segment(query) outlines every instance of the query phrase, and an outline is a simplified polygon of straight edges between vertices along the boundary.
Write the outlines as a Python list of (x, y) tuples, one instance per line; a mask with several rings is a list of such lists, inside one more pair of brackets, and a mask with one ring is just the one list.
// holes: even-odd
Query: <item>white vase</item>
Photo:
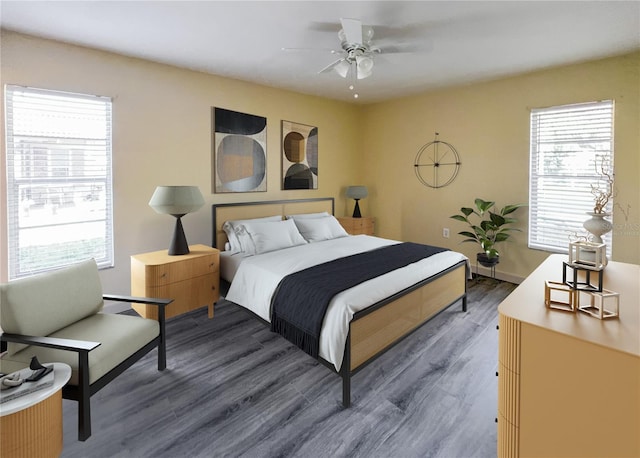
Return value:
[(586, 213), (592, 217), (583, 223), (583, 227), (591, 234), (593, 235), (592, 241), (596, 243), (603, 243), (601, 236), (611, 231), (613, 227), (612, 223), (609, 221), (604, 219), (604, 217), (612, 215), (609, 213), (596, 213), (588, 212)]

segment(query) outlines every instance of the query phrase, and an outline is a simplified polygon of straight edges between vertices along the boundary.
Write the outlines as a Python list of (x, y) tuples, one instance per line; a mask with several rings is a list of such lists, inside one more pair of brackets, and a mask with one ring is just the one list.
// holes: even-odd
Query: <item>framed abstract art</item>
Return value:
[(282, 120), (282, 190), (305, 189), (318, 189), (318, 128), (298, 123)]
[(213, 193), (262, 192), (267, 190), (266, 173), (267, 154), (266, 131), (267, 121), (265, 117), (242, 113), (221, 108), (212, 107), (213, 142)]

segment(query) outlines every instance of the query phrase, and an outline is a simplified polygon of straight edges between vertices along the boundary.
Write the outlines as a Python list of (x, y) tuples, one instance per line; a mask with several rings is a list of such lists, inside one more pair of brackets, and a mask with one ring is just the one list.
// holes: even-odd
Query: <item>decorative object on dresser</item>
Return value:
[(614, 174), (609, 165), (605, 163), (605, 159), (599, 156), (600, 162), (600, 170), (598, 170), (597, 160), (597, 156), (595, 167), (602, 179), (596, 184), (591, 184), (591, 193), (594, 197), (594, 206), (592, 212), (586, 212), (592, 217), (583, 223), (583, 227), (592, 235), (591, 241), (599, 244), (603, 243), (602, 236), (612, 230), (613, 224), (603, 218), (613, 215), (606, 210), (611, 208), (609, 201), (614, 197)]
[(189, 213), (196, 211), (204, 205), (204, 199), (198, 187), (194, 186), (158, 186), (151, 198), (149, 204), (157, 213), (164, 214), (170, 214), (176, 218), (176, 224), (170, 246), (168, 252), (170, 256), (189, 254), (189, 249), (181, 221), (181, 217)]
[[(0, 325), (5, 333), (0, 334), (0, 340), (8, 343), (8, 350), (1, 360), (3, 371), (9, 365), (27, 366), (34, 355), (42, 362), (56, 361), (69, 365), (73, 371), (70, 380), (62, 390), (63, 398), (78, 401), (78, 440), (84, 441), (91, 436), (91, 419), (90, 398), (150, 351), (157, 348), (157, 367), (159, 371), (166, 369), (165, 308), (172, 300), (103, 294), (97, 265), (93, 258), (58, 270), (16, 280), (0, 285)], [(157, 320), (146, 319), (135, 316), (102, 312), (104, 301), (135, 302), (153, 305), (158, 309)]]
[[(562, 283), (545, 280), (545, 305), (550, 308), (572, 312), (580, 311), (600, 319), (615, 318), (619, 316), (619, 293), (604, 289), (603, 285), (604, 279), (604, 269), (607, 264), (604, 244), (581, 241), (569, 243), (569, 261), (563, 261)], [(552, 296), (556, 290), (568, 294), (568, 301), (554, 300)], [(587, 296), (588, 303), (580, 305), (583, 295)], [(591, 274), (597, 275), (597, 281), (592, 283)]]
[(346, 197), (351, 198), (355, 200), (355, 205), (353, 214), (353, 218), (360, 218), (361, 214), (359, 206), (359, 200), (368, 197), (368, 191), (366, 186), (349, 186), (346, 190)]
[(282, 120), (282, 190), (303, 189), (318, 189), (318, 128), (313, 126), (308, 126), (303, 124)]
[(375, 219), (372, 217), (362, 217), (358, 218), (348, 217), (339, 217), (337, 219), (344, 229), (351, 235), (357, 235), (361, 234), (368, 235), (374, 235), (374, 227)]
[[(204, 306), (208, 306), (208, 314), (211, 319), (214, 313), (214, 303), (219, 299), (219, 250), (203, 245), (191, 245), (189, 254), (179, 257), (169, 256), (165, 250), (140, 254), (131, 256), (131, 294), (136, 296), (157, 297), (169, 297), (175, 300), (166, 310), (167, 318)], [(133, 304), (133, 308), (142, 316), (148, 318), (155, 318), (156, 312), (153, 308), (142, 304)]]
[(555, 254), (550, 256), (499, 305), (498, 438), (498, 457), (540, 456), (555, 457), (640, 456), (640, 388), (640, 265), (610, 261), (605, 270), (603, 293), (613, 290), (621, 292), (618, 298), (621, 318), (607, 321), (594, 320), (584, 313), (557, 313), (544, 307), (541, 285), (547, 278), (558, 279), (566, 256)]

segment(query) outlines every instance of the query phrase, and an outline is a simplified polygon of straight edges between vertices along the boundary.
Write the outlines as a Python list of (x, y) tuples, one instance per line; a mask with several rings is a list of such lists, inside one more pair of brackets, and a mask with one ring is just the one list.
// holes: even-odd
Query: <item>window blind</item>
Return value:
[(94, 258), (100, 267), (113, 266), (112, 154), (111, 149), (112, 102), (111, 98), (8, 85), (5, 89), (6, 146), (8, 233), (8, 264), (9, 278), (13, 279), (56, 268), (89, 258)]
[[(591, 185), (597, 186), (603, 190), (607, 189), (606, 177), (602, 172), (613, 175), (613, 100), (587, 103), (532, 110), (531, 115), (529, 230), (529, 247), (554, 252), (567, 253), (571, 235), (584, 236), (589, 235), (581, 224), (590, 217), (587, 213), (593, 211), (594, 199)], [(608, 233), (602, 237), (607, 246), (607, 255), (611, 255), (612, 236)], [(611, 198), (605, 208), (608, 213), (612, 213), (613, 203)]]

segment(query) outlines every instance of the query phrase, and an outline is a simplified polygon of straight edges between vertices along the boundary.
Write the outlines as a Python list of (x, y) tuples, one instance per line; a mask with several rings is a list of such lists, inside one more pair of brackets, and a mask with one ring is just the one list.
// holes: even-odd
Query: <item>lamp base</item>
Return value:
[(360, 218), (362, 217), (359, 206), (359, 199), (355, 199), (355, 205), (353, 215), (354, 218)]
[(168, 251), (168, 255), (184, 255), (190, 253), (189, 247), (186, 238), (181, 221), (181, 215), (174, 215), (176, 218), (176, 224), (174, 230), (173, 237)]

